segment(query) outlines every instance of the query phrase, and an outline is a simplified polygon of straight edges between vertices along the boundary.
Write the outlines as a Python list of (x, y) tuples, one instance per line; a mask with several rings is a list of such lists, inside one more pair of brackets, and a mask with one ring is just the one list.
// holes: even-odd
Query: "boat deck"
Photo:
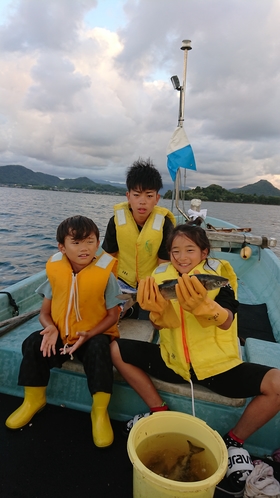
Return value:
[[(92, 399), (88, 391), (87, 382), (82, 365), (77, 362), (68, 360), (62, 369), (52, 369), (47, 392), (47, 399), (49, 404), (87, 412), (91, 410)], [(0, 339), (0, 392), (10, 395), (23, 397), (23, 388), (17, 385), (17, 379), (19, 367), (21, 360), (21, 345), (23, 340), (32, 332), (41, 328), (38, 321), (38, 317), (33, 317), (31, 320), (22, 324), (13, 331), (4, 335)], [(194, 386), (194, 403), (196, 416), (207, 422), (209, 426), (216, 430), (222, 435), (227, 432), (228, 428), (233, 426), (241, 415), (248, 400), (227, 398), (216, 394), (201, 386)], [(113, 392), (109, 407), (110, 418), (117, 421), (124, 421), (139, 413), (148, 411), (148, 408), (141, 399), (127, 384), (121, 377), (116, 370)], [(171, 384), (154, 379), (154, 383), (169, 406), (173, 410), (192, 414), (192, 401), (189, 383)], [(261, 456), (268, 454), (280, 446), (280, 417), (276, 416), (270, 423), (271, 427), (262, 428), (247, 441), (247, 448), (250, 453)], [(155, 339), (153, 331), (149, 322), (145, 321), (126, 319), (121, 322), (120, 327), (121, 336), (133, 338), (136, 328), (138, 339), (140, 327), (142, 339), (151, 341)]]
[[(114, 441), (111, 447), (104, 449), (96, 448), (92, 441), (91, 432), (91, 423), (88, 413), (48, 404), (41, 412), (37, 414), (29, 425), (19, 431), (10, 431), (5, 426), (5, 420), (18, 406), (18, 398), (0, 393), (0, 438), (1, 442), (0, 463), (0, 494), (2, 498), (48, 498), (52, 497), (67, 498), (88, 497), (92, 496), (106, 498), (133, 498), (133, 468), (127, 453), (127, 441), (121, 434), (122, 423), (112, 419), (112, 425), (114, 432)], [(280, 481), (280, 464), (265, 458), (264, 461), (273, 467), (275, 478)], [(216, 489), (214, 498), (228, 498), (229, 495)]]

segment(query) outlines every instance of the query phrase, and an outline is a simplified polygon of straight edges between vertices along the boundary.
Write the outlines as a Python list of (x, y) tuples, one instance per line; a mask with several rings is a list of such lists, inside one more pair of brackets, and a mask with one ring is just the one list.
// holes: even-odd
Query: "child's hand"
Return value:
[(44, 330), (39, 333), (43, 336), (43, 337), (41, 345), (40, 350), (43, 354), (44, 357), (48, 356), (49, 358), (52, 354), (56, 355), (56, 351), (55, 347), (59, 333), (55, 325), (48, 325)]
[(176, 292), (178, 300), (182, 308), (194, 315), (202, 327), (207, 327), (212, 325), (219, 326), (223, 325), (224, 330), (228, 328), (232, 322), (233, 316), (229, 314), (228, 310), (222, 307), (216, 302), (211, 299), (207, 296), (207, 291), (194, 275), (191, 279), (187, 274), (183, 274), (182, 277), (178, 277), (178, 283), (176, 286)]
[(161, 294), (157, 285), (153, 277), (146, 277), (146, 279), (140, 281), (138, 289), (137, 298), (140, 307), (146, 310), (151, 311), (149, 317), (153, 324), (159, 328), (176, 328), (181, 324), (170, 300), (165, 300)]
[(163, 312), (170, 302), (164, 299), (159, 290), (158, 286), (155, 281), (153, 277), (147, 277), (140, 281), (137, 294), (137, 300), (141, 308), (145, 310), (159, 313)]
[(69, 346), (65, 349), (66, 348), (60, 348), (60, 353), (61, 355), (68, 354), (71, 356), (78, 348), (88, 340), (91, 336), (88, 332), (80, 331), (82, 332), (77, 332), (76, 335), (80, 337), (78, 339), (76, 342), (73, 346)]
[(182, 308), (187, 311), (192, 313), (198, 307), (204, 302), (207, 296), (207, 292), (203, 285), (199, 281), (195, 276), (190, 277), (189, 275), (183, 273), (182, 277), (178, 277), (178, 284), (176, 284), (176, 294), (179, 302)]

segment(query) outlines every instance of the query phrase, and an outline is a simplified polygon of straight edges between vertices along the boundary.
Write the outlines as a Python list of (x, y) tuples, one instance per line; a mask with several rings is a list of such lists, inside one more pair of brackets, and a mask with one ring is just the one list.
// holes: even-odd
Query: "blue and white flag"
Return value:
[(192, 148), (189, 142), (183, 127), (177, 127), (174, 132), (169, 143), (167, 150), (167, 166), (171, 177), (174, 182), (176, 178), (177, 169), (181, 168), (195, 170), (196, 170), (196, 165), (194, 156)]

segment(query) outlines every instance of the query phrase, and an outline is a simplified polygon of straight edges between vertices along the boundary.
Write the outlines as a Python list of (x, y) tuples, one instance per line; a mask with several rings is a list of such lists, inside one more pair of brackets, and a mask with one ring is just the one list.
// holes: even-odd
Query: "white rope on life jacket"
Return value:
[(79, 302), (78, 287), (76, 278), (76, 274), (72, 273), (72, 279), (70, 292), (68, 304), (67, 311), (65, 319), (65, 329), (66, 337), (68, 337), (69, 333), (69, 318), (72, 307), (73, 305), (76, 316), (77, 323), (78, 322), (82, 320), (82, 319), (79, 308)]

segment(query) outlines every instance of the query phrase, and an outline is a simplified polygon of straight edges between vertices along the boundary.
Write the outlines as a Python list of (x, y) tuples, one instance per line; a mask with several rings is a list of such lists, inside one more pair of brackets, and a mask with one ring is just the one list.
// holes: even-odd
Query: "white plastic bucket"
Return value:
[[(212, 498), (214, 494), (216, 485), (223, 479), (227, 470), (228, 460), (228, 456), (227, 449), (223, 440), (219, 434), (213, 430), (203, 421), (193, 416), (178, 412), (169, 411), (155, 413), (149, 417), (140, 419), (131, 430), (128, 438), (127, 449), (130, 460), (133, 465), (133, 498), (162, 498), (166, 497), (179, 498), (191, 497), (194, 498)], [(165, 433), (178, 433), (200, 442), (202, 447), (207, 448), (211, 451), (215, 460), (215, 471), (211, 476), (203, 480), (192, 482), (180, 482), (171, 480), (160, 476), (148, 469), (142, 462), (138, 456), (137, 449), (144, 440), (149, 437)]]

